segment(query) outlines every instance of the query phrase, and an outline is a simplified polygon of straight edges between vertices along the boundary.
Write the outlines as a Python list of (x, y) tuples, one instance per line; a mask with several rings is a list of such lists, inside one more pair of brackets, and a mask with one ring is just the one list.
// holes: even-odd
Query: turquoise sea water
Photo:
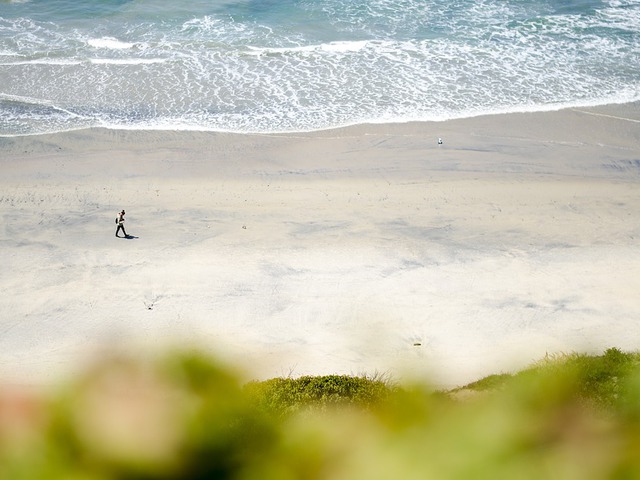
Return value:
[(247, 132), (305, 131), (368, 122), (440, 120), (492, 113), (557, 109), (565, 106), (631, 102), (640, 99), (640, 0), (195, 0), (0, 0), (0, 135), (34, 134), (97, 126), (112, 128), (156, 129), (163, 128)]

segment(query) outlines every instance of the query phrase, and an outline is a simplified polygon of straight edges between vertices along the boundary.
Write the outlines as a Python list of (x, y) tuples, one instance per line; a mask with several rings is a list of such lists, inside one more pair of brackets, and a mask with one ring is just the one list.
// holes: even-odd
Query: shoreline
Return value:
[[(204, 132), (93, 129), (27, 137), (1, 137), (0, 215), (3, 221), (0, 239), (8, 263), (0, 279), (5, 295), (0, 303), (2, 376), (10, 380), (36, 384), (73, 369), (86, 358), (114, 345), (152, 349), (174, 344), (197, 346), (235, 360), (256, 379), (285, 375), (390, 372), (397, 378), (425, 377), (444, 387), (458, 386), (487, 374), (516, 369), (555, 351), (600, 351), (610, 347), (636, 351), (640, 338), (634, 328), (640, 308), (634, 298), (639, 288), (640, 188), (640, 103), (532, 113), (504, 114), (440, 122), (362, 125), (298, 134), (232, 134)], [(124, 207), (132, 240), (113, 239), (113, 217)]]
[[(575, 172), (562, 171), (563, 163), (544, 158), (544, 153), (563, 154), (558, 150), (589, 146), (592, 154), (606, 157), (625, 156), (624, 151), (634, 151), (637, 147), (636, 123), (640, 123), (640, 102), (628, 104), (615, 104), (583, 109), (567, 109), (549, 112), (498, 114), (438, 122), (418, 122), (379, 124), (364, 124), (310, 132), (267, 134), (255, 134), (168, 130), (113, 130), (105, 128), (93, 128), (55, 133), (12, 137), (0, 137), (0, 151), (12, 157), (2, 168), (13, 168), (11, 162), (23, 159), (32, 160), (40, 156), (93, 155), (109, 150), (133, 157), (157, 157), (159, 151), (165, 162), (175, 161), (185, 166), (179, 157), (190, 151), (198, 160), (189, 162), (191, 167), (200, 162), (203, 173), (238, 177), (233, 168), (244, 168), (234, 153), (254, 153), (253, 147), (277, 149), (293, 145), (301, 148), (305, 142), (313, 149), (324, 140), (347, 144), (356, 138), (366, 148), (372, 148), (364, 141), (369, 137), (381, 137), (380, 143), (389, 143), (388, 149), (397, 148), (404, 158), (411, 161), (410, 168), (416, 167), (415, 149), (423, 149), (425, 153), (437, 152), (441, 160), (455, 160), (450, 163), (420, 163), (419, 168), (431, 169), (440, 173), (445, 171), (483, 173), (569, 175), (573, 173), (580, 177), (595, 175), (611, 176), (613, 170), (634, 170), (634, 165), (605, 164), (598, 165), (594, 163), (579, 165)], [(281, 161), (288, 169), (265, 172), (271, 175), (287, 175), (329, 173), (340, 173), (322, 164), (327, 159), (313, 151), (314, 169), (305, 169), (311, 162), (304, 160)], [(507, 164), (499, 162), (483, 163), (452, 157), (452, 153), (459, 154), (470, 153), (474, 158), (491, 154), (512, 160)], [(539, 171), (528, 172), (523, 158), (517, 159), (524, 153), (535, 158)], [(174, 172), (181, 176), (193, 175), (193, 168)], [(593, 172), (593, 166), (611, 170), (604, 172)], [(573, 122), (579, 122), (583, 128), (570, 128)], [(616, 124), (621, 131), (610, 132), (612, 124)], [(256, 172), (249, 166), (243, 169), (251, 174)], [(565, 127), (572, 130), (570, 135), (563, 134)], [(606, 149), (610, 147), (616, 150), (612, 156)], [(394, 170), (406, 169), (406, 165), (396, 166)], [(236, 143), (238, 148), (229, 149), (228, 145)], [(438, 138), (445, 138), (442, 145), (437, 144)], [(540, 151), (534, 152), (532, 146), (534, 142)], [(616, 136), (616, 142), (607, 141)], [(171, 156), (181, 150), (183, 154)]]
[[(252, 136), (302, 136), (329, 133), (333, 131), (343, 131), (360, 127), (393, 126), (398, 126), (416, 124), (438, 124), (504, 116), (513, 116), (535, 114), (544, 114), (569, 111), (578, 111), (595, 115), (609, 116), (623, 120), (629, 120), (633, 122), (640, 122), (637, 112), (640, 99), (638, 100), (610, 103), (599, 103), (593, 104), (556, 106), (547, 108), (543, 106), (526, 109), (507, 111), (500, 111), (481, 113), (465, 116), (436, 119), (412, 120), (394, 120), (366, 121), (343, 125), (307, 130), (300, 130), (263, 132), (253, 131), (244, 132), (219, 129), (195, 128), (182, 127), (178, 128), (164, 127), (143, 128), (133, 127), (97, 126), (81, 127), (58, 131), (22, 134), (0, 134), (0, 139), (28, 138), (71, 134), (75, 132), (98, 131), (104, 130), (117, 132), (150, 133), (169, 132), (191, 134), (210, 134)], [(623, 112), (632, 118), (618, 117), (605, 113), (607, 112)]]

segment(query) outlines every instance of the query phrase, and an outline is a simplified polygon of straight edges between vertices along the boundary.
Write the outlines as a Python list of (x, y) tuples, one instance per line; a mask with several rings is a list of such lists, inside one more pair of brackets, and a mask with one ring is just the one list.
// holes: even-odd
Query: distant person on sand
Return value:
[(122, 210), (116, 219), (117, 227), (117, 229), (115, 235), (117, 237), (119, 237), (119, 233), (121, 229), (123, 233), (125, 238), (128, 236), (125, 230), (124, 226), (125, 218), (124, 220), (125, 210)]

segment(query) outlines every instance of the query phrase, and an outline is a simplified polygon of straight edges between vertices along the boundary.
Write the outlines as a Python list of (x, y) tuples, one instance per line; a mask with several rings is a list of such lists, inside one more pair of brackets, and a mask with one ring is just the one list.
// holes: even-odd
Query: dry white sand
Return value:
[[(0, 241), (2, 257), (0, 276), (0, 370), (6, 381), (38, 385), (75, 372), (106, 346), (143, 351), (172, 344), (202, 347), (239, 363), (256, 379), (284, 375), (385, 372), (397, 378), (419, 376), (445, 387), (466, 383), (484, 375), (517, 369), (552, 352), (599, 352), (610, 346), (632, 351), (640, 347), (640, 109), (637, 104), (543, 113), (501, 115), (440, 123), (361, 126), (307, 134), (275, 135), (91, 130), (32, 137), (0, 138)], [(128, 239), (116, 239), (114, 217), (124, 207)]]

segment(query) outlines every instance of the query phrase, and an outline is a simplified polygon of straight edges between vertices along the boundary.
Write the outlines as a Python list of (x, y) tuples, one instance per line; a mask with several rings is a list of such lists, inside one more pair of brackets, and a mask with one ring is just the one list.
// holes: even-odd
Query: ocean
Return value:
[(364, 123), (443, 120), (495, 113), (549, 110), (571, 107), (640, 101), (640, 0), (125, 0), (0, 0), (0, 136), (40, 134), (93, 127), (120, 129), (170, 129), (261, 133), (310, 131)]

